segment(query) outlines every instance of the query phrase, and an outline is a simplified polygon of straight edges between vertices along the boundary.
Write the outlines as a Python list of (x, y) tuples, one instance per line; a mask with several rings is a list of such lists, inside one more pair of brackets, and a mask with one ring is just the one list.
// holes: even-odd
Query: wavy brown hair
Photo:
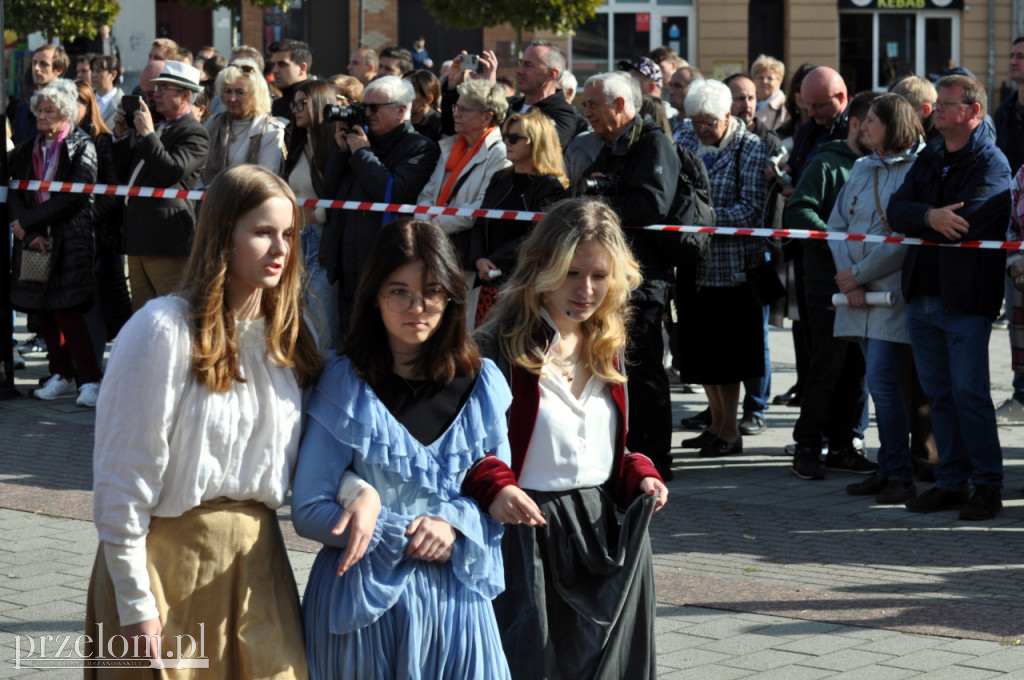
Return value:
[(393, 371), (394, 359), (379, 309), (381, 288), (392, 273), (410, 262), (422, 261), (424, 265), (424, 286), (431, 274), (450, 299), (436, 331), (427, 339), (417, 357), (409, 364), (416, 376), (445, 386), (456, 376), (476, 375), (481, 364), (477, 347), (466, 331), (466, 287), (458, 254), (443, 230), (430, 222), (406, 219), (392, 222), (381, 229), (372, 245), (355, 297), (349, 333), (344, 351), (351, 359), (358, 374), (371, 385), (376, 385)]
[[(101, 134), (111, 134), (111, 130), (107, 127), (102, 118), (102, 114), (95, 96), (93, 88), (90, 84), (80, 80), (76, 80), (75, 84), (78, 90), (78, 101), (86, 107), (86, 112), (83, 120), (78, 126), (88, 131), (88, 133), (94, 140)], [(92, 125), (91, 129), (87, 126)]]
[(305, 387), (313, 385), (320, 372), (321, 360), (313, 334), (305, 320), (302, 306), (301, 283), (303, 272), (298, 224), (299, 214), (294, 195), (286, 182), (268, 170), (257, 165), (239, 165), (221, 172), (207, 190), (199, 215), (194, 243), (184, 274), (185, 288), (182, 295), (190, 302), (193, 337), (192, 372), (198, 382), (215, 392), (229, 391), (233, 382), (245, 382), (238, 368), (239, 346), (234, 315), (226, 300), (228, 265), (233, 249), (233, 236), (236, 223), (241, 217), (271, 198), (282, 197), (291, 202), (293, 210), (293, 226), (288, 258), (278, 285), (262, 291), (261, 306), (265, 320), (266, 356), (281, 366), (295, 368), (299, 385)]
[(296, 126), (292, 115), (292, 128), (287, 147), (287, 153), (282, 176), (287, 179), (302, 156), (308, 137), (312, 135), (312, 152), (311, 169), (321, 182), (332, 150), (336, 144), (334, 137), (336, 127), (334, 123), (324, 121), (323, 112), (325, 106), (337, 104), (337, 92), (331, 82), (307, 80), (298, 85), (293, 91), (293, 96), (301, 92), (307, 95), (307, 109), (310, 119), (310, 130)]
[(566, 199), (556, 204), (534, 228), (519, 249), (517, 268), (503, 288), (480, 333), (494, 333), (504, 355), (514, 364), (539, 375), (547, 364), (546, 347), (539, 345), (536, 330), (543, 322), (540, 314), (547, 293), (557, 290), (566, 278), (576, 249), (584, 242), (598, 242), (608, 250), (612, 261), (611, 284), (603, 302), (582, 326), (584, 341), (581, 358), (588, 362), (594, 374), (605, 383), (624, 383), (627, 379), (614, 365), (614, 357), (626, 345), (626, 327), (631, 317), (630, 296), (640, 285), (641, 277), (638, 264), (627, 244), (618, 218), (609, 206), (599, 201), (586, 199)]

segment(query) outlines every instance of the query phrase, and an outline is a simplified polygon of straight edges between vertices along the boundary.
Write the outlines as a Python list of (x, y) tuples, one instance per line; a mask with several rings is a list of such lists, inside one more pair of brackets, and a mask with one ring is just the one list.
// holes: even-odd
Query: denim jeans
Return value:
[(936, 486), (948, 490), (962, 490), (969, 480), (976, 485), (1003, 486), (1003, 461), (988, 380), (989, 372), (988, 349), (992, 322), (982, 315), (951, 314), (944, 312), (941, 298), (923, 297), (908, 302), (907, 320), (915, 362), (922, 387), (928, 396), (940, 462), (936, 472)]
[(1013, 398), (1019, 402), (1024, 403), (1024, 371), (1016, 371), (1012, 382), (1013, 390)]
[(771, 366), (769, 346), (769, 306), (765, 305), (763, 309), (764, 376), (743, 381), (744, 395), (742, 405), (743, 417), (756, 416), (764, 419), (771, 393)]
[(338, 283), (331, 284), (328, 280), (326, 270), (319, 265), (320, 246), (324, 227), (318, 223), (304, 226), (301, 232), (301, 243), (306, 273), (303, 288), (303, 301), (319, 339), (318, 345), (321, 350), (340, 349), (336, 345), (342, 342), (338, 304)]
[(875, 417), (879, 435), (880, 445), (877, 456), (879, 477), (911, 482), (914, 470), (911, 460), (909, 418), (901, 388), (901, 358), (905, 344), (869, 338), (863, 342), (866, 364), (866, 375), (869, 391), (875, 406)]

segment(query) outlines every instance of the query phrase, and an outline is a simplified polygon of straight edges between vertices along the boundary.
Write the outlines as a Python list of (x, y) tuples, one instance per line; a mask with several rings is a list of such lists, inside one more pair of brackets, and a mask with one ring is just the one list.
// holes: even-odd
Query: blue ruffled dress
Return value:
[[(293, 520), (297, 533), (325, 544), (313, 564), (303, 602), (306, 648), (312, 678), (409, 679), (485, 679), (510, 677), (490, 601), (505, 588), (501, 550), (502, 527), (461, 493), (463, 474), (488, 452), (510, 460), (505, 413), (512, 399), (506, 381), (491, 361), (485, 360), (467, 401), (448, 429), (428, 447), (419, 442), (394, 418), (367, 383), (359, 378), (347, 356), (331, 360), (309, 401), (307, 425), (299, 455), (293, 491)], [(348, 532), (336, 537), (330, 533), (343, 511), (336, 498), (341, 476), (350, 467), (378, 491), (383, 506), (365, 556), (342, 577), (335, 575), (347, 544)], [(459, 532), (450, 562), (440, 564), (405, 557), (407, 524), (420, 515), (440, 516)]]

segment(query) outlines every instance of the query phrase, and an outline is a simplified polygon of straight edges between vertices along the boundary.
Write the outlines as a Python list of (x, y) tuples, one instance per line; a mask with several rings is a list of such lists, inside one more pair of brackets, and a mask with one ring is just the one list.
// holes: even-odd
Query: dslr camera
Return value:
[(610, 193), (613, 188), (618, 184), (618, 176), (613, 174), (605, 174), (598, 176), (584, 179), (584, 183), (583, 194), (603, 194)]
[(325, 122), (340, 122), (345, 123), (351, 127), (368, 125), (365, 103), (357, 102), (352, 102), (347, 105), (325, 105), (323, 112), (323, 117)]

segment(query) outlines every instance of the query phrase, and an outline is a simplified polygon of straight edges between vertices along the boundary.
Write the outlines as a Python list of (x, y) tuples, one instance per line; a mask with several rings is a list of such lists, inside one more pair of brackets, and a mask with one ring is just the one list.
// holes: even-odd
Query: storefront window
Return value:
[(599, 10), (594, 18), (575, 28), (575, 34), (570, 37), (571, 68), (580, 81), (596, 73), (614, 69), (616, 61), (623, 59), (631, 59), (645, 55), (657, 46), (664, 45), (671, 47), (683, 58), (692, 62), (695, 56), (691, 51), (694, 44), (694, 0), (608, 0)]
[(862, 0), (839, 0), (840, 13), (839, 18), (839, 69), (851, 93), (866, 90), (883, 91), (906, 75), (919, 75), (925, 77), (943, 72), (959, 61), (959, 29), (960, 13), (950, 8), (962, 8), (962, 0), (920, 0), (917, 11), (904, 9), (906, 3), (890, 3), (904, 6), (899, 10), (866, 11), (857, 9), (873, 3)]

